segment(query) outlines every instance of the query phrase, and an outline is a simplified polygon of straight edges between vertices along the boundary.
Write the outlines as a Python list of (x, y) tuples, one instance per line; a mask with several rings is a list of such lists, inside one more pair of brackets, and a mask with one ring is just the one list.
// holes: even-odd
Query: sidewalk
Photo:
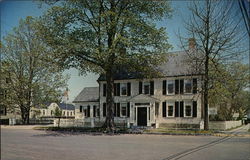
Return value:
[(244, 125), (238, 128), (233, 129), (228, 131), (221, 131), (220, 135), (216, 135), (219, 136), (237, 136), (246, 137), (250, 137), (250, 132), (247, 131), (250, 129), (250, 124), (246, 124), (248, 125)]
[(35, 127), (49, 126), (51, 125), (1, 125), (1, 127), (0, 125), (1, 129), (33, 129)]

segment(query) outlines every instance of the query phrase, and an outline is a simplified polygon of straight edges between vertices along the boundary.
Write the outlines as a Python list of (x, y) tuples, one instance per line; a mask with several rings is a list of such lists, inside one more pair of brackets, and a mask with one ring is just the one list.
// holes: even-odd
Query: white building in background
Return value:
[(56, 108), (59, 108), (62, 112), (62, 117), (65, 118), (74, 118), (75, 116), (75, 106), (71, 104), (61, 103), (47, 103), (43, 105), (43, 107), (40, 106), (35, 108), (31, 108), (30, 117), (31, 118), (54, 118), (55, 116), (55, 112)]

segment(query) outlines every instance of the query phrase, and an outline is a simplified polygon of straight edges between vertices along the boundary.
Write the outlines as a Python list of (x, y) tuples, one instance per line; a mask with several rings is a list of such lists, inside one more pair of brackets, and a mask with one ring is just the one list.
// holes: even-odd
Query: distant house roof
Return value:
[[(189, 54), (185, 51), (177, 51), (175, 52), (170, 52), (168, 58), (167, 62), (158, 66), (157, 69), (159, 71), (163, 74), (164, 77), (173, 77), (177, 76), (194, 75), (198, 75), (202, 73), (196, 70), (195, 69), (193, 65), (195, 63), (191, 62), (190, 54)], [(116, 80), (129, 79), (138, 79), (143, 77), (140, 73), (136, 72), (127, 72), (124, 68), (118, 72), (114, 75), (114, 79)], [(104, 81), (106, 80), (105, 75), (101, 75), (98, 79), (98, 81)]]
[(97, 87), (87, 87), (83, 89), (74, 100), (73, 103), (78, 102), (98, 102), (99, 100), (99, 88)]
[(61, 103), (57, 103), (57, 105), (58, 105), (60, 109), (65, 110), (75, 110), (75, 106), (71, 104)]
[[(65, 110), (75, 110), (75, 106), (73, 104), (59, 103), (54, 103), (58, 105), (60, 109)], [(54, 102), (46, 102), (40, 105), (38, 105), (34, 108), (42, 109), (46, 109)]]

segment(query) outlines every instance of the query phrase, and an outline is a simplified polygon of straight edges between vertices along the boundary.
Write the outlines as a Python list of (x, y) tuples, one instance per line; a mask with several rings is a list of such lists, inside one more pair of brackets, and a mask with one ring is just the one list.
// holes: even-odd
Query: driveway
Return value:
[(250, 137), (225, 137), (203, 136), (183, 136), (149, 135), (114, 135), (116, 136), (100, 135), (96, 136), (79, 134), (66, 134), (33, 130), (28, 127), (21, 128), (3, 127), (1, 129), (1, 159), (4, 160), (79, 160), (110, 160), (114, 159), (119, 160), (167, 160), (180, 159), (191, 160), (195, 159), (200, 160), (250, 160)]

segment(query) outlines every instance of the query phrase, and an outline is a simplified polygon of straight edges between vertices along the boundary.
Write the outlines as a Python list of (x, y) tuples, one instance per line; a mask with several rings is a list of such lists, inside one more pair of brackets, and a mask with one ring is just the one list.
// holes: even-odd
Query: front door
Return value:
[(137, 121), (137, 125), (140, 126), (147, 126), (147, 107), (138, 107), (138, 111), (137, 114), (138, 112), (137, 117), (138, 117)]

